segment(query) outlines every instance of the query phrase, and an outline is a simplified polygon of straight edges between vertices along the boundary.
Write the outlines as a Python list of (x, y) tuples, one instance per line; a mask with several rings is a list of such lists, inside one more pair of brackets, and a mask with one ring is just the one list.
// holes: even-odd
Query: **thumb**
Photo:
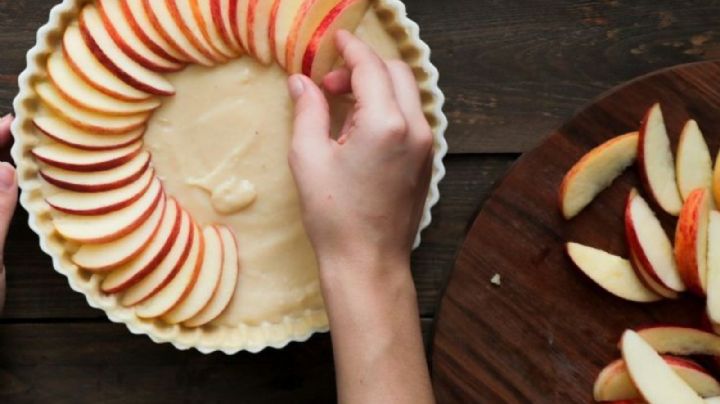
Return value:
[(288, 83), (290, 94), (295, 104), (295, 113), (292, 148), (294, 153), (310, 156), (331, 145), (330, 132), (330, 119), (328, 102), (323, 93), (315, 83), (305, 76), (301, 75), (294, 75), (289, 78)]
[(5, 243), (7, 236), (9, 227), (17, 202), (18, 191), (16, 174), (14, 168), (8, 163), (2, 162), (0, 165), (0, 246), (4, 252)]

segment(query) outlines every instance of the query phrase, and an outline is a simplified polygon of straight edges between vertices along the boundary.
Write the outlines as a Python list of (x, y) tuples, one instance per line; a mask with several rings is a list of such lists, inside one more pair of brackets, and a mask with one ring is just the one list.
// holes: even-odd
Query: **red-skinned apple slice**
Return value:
[(35, 147), (32, 151), (33, 155), (39, 160), (46, 164), (66, 170), (84, 172), (108, 170), (119, 166), (130, 161), (141, 151), (142, 145), (142, 140), (128, 146), (118, 149), (98, 151), (91, 151), (73, 148), (62, 144), (52, 144)]
[(560, 204), (563, 215), (567, 219), (573, 218), (592, 202), (595, 197), (606, 188), (628, 167), (634, 163), (637, 155), (638, 142), (639, 136), (637, 132), (633, 132), (613, 138), (590, 151), (581, 158), (567, 173), (560, 188)]
[[(621, 359), (613, 362), (603, 369), (598, 376), (594, 385), (594, 400), (600, 402), (637, 399), (641, 397), (628, 372), (625, 362)], [(720, 383), (706, 370), (695, 362), (686, 359), (670, 356), (663, 356), (663, 360), (697, 393), (703, 397), (712, 397), (720, 395)]]
[(112, 271), (101, 283), (101, 289), (107, 293), (118, 293), (123, 291), (135, 284), (156, 268), (168, 254), (176, 241), (180, 228), (182, 214), (182, 210), (174, 199), (170, 198), (168, 202), (163, 218), (155, 235), (150, 239), (148, 244), (142, 251), (142, 252), (130, 261)]
[(276, 60), (282, 67), (286, 67), (287, 41), (294, 22), (295, 18), (304, 2), (304, 0), (274, 0), (273, 6), (271, 10), (270, 23), (268, 29), (269, 33), (271, 50)]
[(715, 206), (720, 208), (720, 153), (716, 159), (715, 166), (713, 171), (712, 188), (714, 198)]
[(78, 107), (99, 113), (113, 115), (132, 115), (152, 111), (160, 106), (160, 101), (154, 98), (137, 102), (127, 102), (106, 94), (96, 89), (75, 73), (67, 62), (61, 49), (57, 49), (49, 56), (47, 64), (47, 71), (49, 79), (63, 97), (68, 101)]
[(675, 259), (672, 245), (660, 222), (646, 202), (634, 189), (629, 196), (625, 216), (625, 226), (628, 245), (632, 256), (637, 264), (636, 269), (639, 275), (653, 291), (661, 295), (672, 298), (674, 293), (681, 292), (685, 290)]
[(270, 47), (269, 24), (273, 3), (271, 0), (249, 0), (247, 18), (247, 24), (248, 52), (255, 57), (262, 63), (267, 65), (271, 63), (273, 59), (273, 54)]
[(200, 311), (197, 315), (183, 323), (186, 327), (199, 327), (209, 323), (222, 314), (229, 304), (236, 290), (240, 267), (238, 257), (237, 242), (232, 230), (225, 226), (220, 226), (218, 229), (222, 241), (223, 257), (222, 272), (218, 287), (207, 306)]
[(75, 215), (101, 215), (121, 209), (129, 205), (139, 199), (148, 189), (154, 177), (154, 170), (148, 169), (139, 179), (123, 187), (108, 191), (93, 193), (69, 191), (64, 191), (51, 195), (46, 198), (46, 202), (56, 210), (65, 213)]
[(713, 176), (712, 159), (708, 146), (700, 130), (696, 121), (690, 120), (686, 124), (683, 130), (679, 141), (676, 165), (676, 170), (679, 190), (684, 200), (687, 200), (691, 193), (698, 188), (702, 188), (711, 189)]
[(339, 58), (339, 54), (335, 42), (336, 33), (340, 30), (355, 31), (365, 15), (369, 7), (368, 0), (342, 0), (327, 14), (313, 34), (304, 52), (302, 60), (302, 72), (316, 82), (320, 83), (327, 73), (331, 71)]
[(163, 197), (148, 218), (138, 227), (126, 235), (110, 242), (98, 244), (83, 244), (72, 257), (73, 262), (80, 267), (93, 272), (106, 272), (125, 264), (131, 261), (145, 250), (158, 233), (160, 224), (170, 204)]
[(77, 127), (100, 134), (121, 134), (133, 131), (144, 126), (150, 116), (150, 113), (143, 113), (123, 116), (102, 114), (82, 109), (75, 106), (62, 97), (54, 85), (48, 82), (40, 82), (35, 87), (37, 94), (48, 108), (59, 115), (68, 122)]
[(233, 0), (230, 4), (230, 23), (233, 35), (238, 43), (246, 50), (248, 49), (247, 32), (247, 15), (249, 0)]
[[(195, 18), (202, 34), (205, 40), (213, 50), (227, 60), (232, 58), (238, 56), (238, 52), (233, 49), (225, 40), (221, 32), (221, 27), (215, 24), (213, 17), (212, 4), (213, 0), (190, 0), (190, 4)], [(221, 17), (218, 21), (222, 22)]]
[(634, 331), (628, 330), (623, 335), (621, 342), (622, 355), (630, 375), (639, 392), (646, 401), (659, 404), (673, 404), (682, 403), (686, 404), (703, 403), (703, 399), (669, 366), (657, 352)]
[[(201, 53), (206, 58), (218, 63), (224, 63), (228, 59), (220, 53), (208, 42), (203, 34), (202, 29), (194, 14), (191, 0), (166, 0), (167, 7), (178, 26), (194, 49)], [(202, 0), (207, 2), (209, 0)]]
[(144, 301), (154, 295), (165, 287), (172, 280), (188, 258), (194, 235), (195, 225), (187, 212), (181, 209), (181, 218), (177, 237), (170, 250), (160, 263), (136, 283), (124, 292), (121, 300), (121, 304), (126, 307), (131, 307)]
[(708, 229), (708, 248), (707, 265), (708, 269), (707, 276), (707, 314), (711, 323), (720, 324), (720, 212), (712, 211), (710, 213)]
[(95, 244), (106, 243), (121, 238), (136, 229), (149, 217), (164, 195), (161, 184), (156, 176), (146, 193), (139, 199), (127, 207), (107, 214), (95, 216), (61, 215), (55, 218), (54, 222), (57, 232), (65, 238), (82, 243)]
[(212, 19), (222, 39), (229, 48), (232, 49), (235, 54), (239, 55), (243, 53), (243, 49), (240, 43), (236, 39), (232, 31), (232, 27), (230, 23), (230, 12), (231, 3), (236, 5), (236, 0), (211, 0), (210, 6), (211, 6)]
[(661, 109), (659, 104), (655, 104), (650, 108), (641, 125), (639, 142), (638, 159), (641, 177), (643, 183), (657, 205), (671, 215), (677, 216), (682, 208), (682, 198), (678, 189), (674, 158), (672, 152)]
[(174, 47), (164, 39), (162, 35), (154, 26), (145, 8), (144, 0), (120, 0), (120, 4), (123, 14), (135, 33), (146, 46), (159, 56), (177, 63), (184, 63), (193, 61), (190, 57)]
[(654, 302), (663, 298), (647, 288), (635, 272), (630, 262), (622, 258), (597, 249), (574, 243), (567, 243), (567, 253), (579, 269), (601, 287), (614, 295), (627, 300), (638, 302)]
[(127, 84), (105, 67), (95, 56), (83, 39), (80, 29), (77, 25), (70, 25), (63, 35), (62, 49), (66, 60), (76, 74), (77, 74), (86, 82), (98, 90), (119, 100), (132, 102), (149, 100), (151, 94), (141, 91)]
[(186, 260), (170, 282), (169, 282), (159, 291), (135, 307), (135, 312), (138, 317), (147, 319), (161, 317), (175, 308), (188, 296), (193, 289), (197, 280), (203, 263), (205, 250), (203, 234), (195, 223), (196, 227), (193, 232), (193, 237), (189, 254)]
[(170, 8), (168, 2), (174, 0), (143, 0), (143, 4), (146, 12), (154, 28), (170, 46), (187, 56), (192, 62), (208, 66), (214, 65), (214, 61), (204, 55), (196, 48), (192, 44), (183, 32), (172, 13)]
[(149, 152), (140, 152), (126, 163), (111, 169), (103, 171), (95, 171), (85, 172), (71, 171), (50, 166), (41, 167), (40, 174), (43, 179), (49, 183), (62, 189), (80, 192), (100, 192), (118, 188), (126, 185), (138, 179), (149, 166), (150, 156)]
[(219, 285), (223, 267), (223, 243), (217, 228), (213, 226), (208, 226), (203, 230), (204, 248), (202, 263), (197, 279), (190, 291), (179, 302), (173, 309), (163, 315), (163, 320), (170, 324), (178, 324), (190, 319), (202, 311), (210, 302)]
[(175, 90), (172, 84), (162, 75), (144, 67), (125, 54), (112, 38), (107, 30), (97, 9), (93, 4), (84, 7), (79, 17), (81, 32), (86, 43), (96, 57), (103, 65), (128, 84), (142, 91), (152, 94), (163, 96), (170, 96), (175, 94)]
[(708, 228), (709, 215), (711, 208), (711, 196), (709, 190), (704, 188), (698, 188), (690, 194), (681, 211), (676, 230), (675, 241), (675, 255), (679, 271), (684, 283), (690, 291), (700, 296), (705, 296), (707, 287)]
[(305, 2), (300, 8), (296, 16), (287, 39), (286, 58), (286, 70), (290, 73), (301, 73), (304, 54), (313, 35), (321, 26), (324, 20), (330, 13), (342, 0), (305, 0)]
[(96, 3), (104, 24), (108, 32), (113, 39), (123, 52), (143, 67), (156, 72), (165, 73), (173, 72), (181, 70), (184, 66), (181, 62), (165, 58), (159, 55), (152, 50), (146, 44), (135, 32), (130, 22), (124, 14), (121, 4), (123, 0), (98, 0)]
[(660, 325), (658, 326), (651, 326), (638, 329), (637, 333), (657, 351), (662, 354), (668, 354), (682, 356), (701, 355), (720, 356), (720, 336), (713, 333), (690, 327)]
[(34, 126), (45, 135), (59, 142), (72, 147), (88, 150), (109, 150), (121, 148), (129, 145), (141, 139), (145, 130), (144, 126), (136, 130), (123, 134), (113, 135), (111, 134), (99, 135), (95, 133), (86, 131), (69, 124), (63, 120), (54, 116), (39, 116), (33, 119)]

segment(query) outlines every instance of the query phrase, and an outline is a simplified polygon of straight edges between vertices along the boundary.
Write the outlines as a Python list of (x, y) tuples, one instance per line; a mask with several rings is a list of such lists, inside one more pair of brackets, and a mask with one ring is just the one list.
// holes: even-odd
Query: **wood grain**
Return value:
[[(624, 329), (658, 322), (685, 325), (698, 325), (703, 312), (701, 301), (691, 298), (646, 305), (622, 301), (596, 286), (574, 267), (565, 253), (565, 241), (575, 241), (628, 257), (624, 234), (624, 205), (631, 188), (640, 186), (634, 170), (630, 170), (575, 219), (566, 222), (561, 216), (557, 201), (558, 188), (567, 170), (587, 151), (615, 135), (636, 130), (647, 109), (657, 100), (662, 103), (668, 129), (675, 145), (683, 124), (691, 117), (698, 120), (714, 154), (720, 145), (720, 121), (716, 118), (720, 105), (720, 63), (705, 62), (671, 69), (636, 81), (601, 99), (578, 115), (534, 150), (522, 157), (486, 203), (471, 229), (459, 256), (439, 312), (433, 355), (435, 386), (442, 402), (478, 402), (482, 399), (494, 402), (523, 403), (590, 402), (594, 377), (603, 366), (619, 356), (615, 345)], [(676, 219), (661, 215), (668, 233), (673, 231)], [(496, 273), (502, 277), (502, 287), (491, 286), (490, 280)]]

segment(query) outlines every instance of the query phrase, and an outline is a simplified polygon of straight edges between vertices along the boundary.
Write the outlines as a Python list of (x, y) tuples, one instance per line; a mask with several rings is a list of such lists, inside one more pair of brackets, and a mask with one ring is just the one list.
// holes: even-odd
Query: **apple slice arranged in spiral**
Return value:
[(237, 241), (231, 229), (225, 226), (219, 226), (218, 229), (222, 243), (222, 248), (223, 254), (221, 275), (219, 283), (209, 303), (196, 315), (183, 323), (187, 327), (199, 327), (211, 322), (223, 313), (229, 304), (236, 290), (240, 267), (239, 266), (239, 256), (238, 252)]
[[(167, 6), (176, 24), (180, 29), (194, 49), (201, 53), (206, 58), (218, 63), (223, 63), (229, 59), (223, 55), (218, 51), (209, 43), (204, 35), (199, 21), (195, 16), (191, 2), (191, 0), (166, 0)], [(202, 0), (206, 2), (209, 0)]]
[[(224, 28), (220, 25), (216, 25), (213, 15), (212, 3), (216, 0), (190, 0), (190, 4), (195, 18), (202, 34), (205, 40), (215, 52), (222, 56), (223, 59), (228, 60), (239, 55), (239, 51), (233, 48), (231, 44), (226, 42), (221, 30)], [(222, 25), (222, 18), (218, 18), (218, 22)]]
[(290, 32), (294, 25), (295, 18), (304, 2), (304, 0), (274, 0), (272, 6), (268, 31), (270, 47), (275, 59), (282, 67), (286, 67), (287, 42)]
[(342, 0), (328, 13), (312, 35), (303, 53), (301, 64), (301, 71), (317, 83), (321, 82), (325, 75), (331, 71), (339, 58), (339, 53), (335, 44), (336, 33), (340, 30), (354, 31), (362, 21), (369, 7), (369, 0)]
[(72, 257), (74, 263), (84, 269), (95, 272), (106, 272), (114, 269), (129, 262), (147, 249), (158, 233), (161, 223), (170, 205), (163, 197), (148, 218), (138, 227), (126, 235), (110, 242), (97, 244), (83, 244)]
[(32, 120), (36, 128), (45, 135), (56, 141), (75, 148), (87, 150), (109, 150), (121, 148), (128, 146), (140, 140), (145, 132), (145, 127), (139, 128), (124, 134), (119, 134), (115, 135), (111, 134), (98, 135), (97, 133), (87, 131), (76, 127), (55, 116), (37, 116)]
[(247, 16), (248, 44), (248, 53), (253, 56), (262, 63), (267, 65), (271, 63), (273, 59), (273, 54), (271, 50), (269, 30), (271, 13), (273, 5), (273, 0), (249, 0)]
[(589, 205), (598, 194), (605, 189), (628, 167), (636, 161), (639, 136), (637, 132), (633, 132), (616, 137), (598, 146), (583, 156), (568, 172), (564, 178), (560, 190), (560, 204), (563, 215), (566, 219), (571, 219), (581, 212), (585, 207)]
[(133, 102), (147, 100), (151, 98), (151, 94), (139, 90), (127, 84), (112, 72), (105, 67), (95, 56), (83, 39), (80, 29), (77, 25), (70, 25), (63, 35), (62, 49), (66, 60), (76, 74), (78, 74), (85, 81), (101, 92), (120, 100)]
[(197, 276), (197, 280), (193, 285), (191, 289), (173, 309), (163, 315), (163, 320), (170, 324), (177, 324), (188, 320), (194, 317), (208, 305), (217, 289), (220, 281), (223, 267), (223, 260), (224, 256), (222, 239), (218, 230), (215, 226), (208, 226), (203, 230), (202, 235), (204, 242), (204, 252), (199, 272)]
[(151, 50), (160, 57), (179, 63), (185, 63), (193, 61), (190, 57), (174, 47), (173, 45), (166, 41), (162, 34), (155, 28), (147, 11), (143, 0), (120, 0), (119, 2), (124, 16), (139, 39)]
[(178, 232), (176, 239), (167, 255), (141, 279), (124, 291), (121, 300), (121, 304), (126, 307), (130, 307), (143, 302), (156, 294), (172, 281), (176, 275), (184, 265), (189, 255), (194, 237), (195, 226), (189, 214), (185, 211), (181, 209), (181, 215)]
[(135, 257), (130, 261), (112, 271), (101, 283), (101, 289), (107, 293), (117, 293), (127, 289), (141, 280), (149, 273), (155, 269), (169, 253), (173, 246), (178, 236), (182, 219), (182, 209), (174, 199), (170, 198), (157, 231), (151, 238), (140, 254)]
[(656, 204), (671, 215), (677, 216), (682, 208), (682, 198), (678, 189), (678, 185), (674, 159), (664, 121), (663, 115), (659, 104), (654, 104), (646, 115), (641, 125), (640, 134), (638, 156), (641, 178), (647, 190), (651, 195)]
[(81, 32), (84, 40), (97, 59), (108, 69), (129, 85), (148, 93), (163, 96), (170, 96), (175, 94), (175, 90), (172, 84), (161, 74), (150, 70), (144, 67), (125, 54), (112, 38), (103, 22), (100, 14), (95, 6), (91, 4), (84, 7), (79, 16)]
[(76, 74), (72, 68), (67, 62), (61, 49), (56, 49), (49, 57), (47, 63), (47, 71), (49, 79), (61, 95), (71, 103), (80, 108), (103, 114), (114, 115), (133, 115), (152, 111), (160, 106), (160, 101), (155, 98), (137, 102), (127, 102), (106, 94), (93, 87), (80, 76)]
[(181, 70), (185, 65), (175, 59), (163, 57), (152, 50), (137, 34), (130, 22), (126, 17), (122, 8), (122, 4), (123, 0), (98, 0), (96, 4), (104, 25), (106, 29), (121, 50), (132, 59), (143, 67), (156, 72), (163, 73), (175, 72)]
[(150, 156), (148, 152), (143, 151), (134, 156), (127, 162), (109, 170), (81, 172), (67, 170), (50, 166), (41, 167), (40, 174), (44, 180), (53, 185), (66, 190), (81, 192), (99, 192), (106, 191), (122, 187), (138, 179), (149, 166)]
[(700, 296), (705, 296), (707, 287), (708, 239), (708, 225), (712, 197), (709, 190), (705, 188), (699, 188), (690, 193), (681, 211), (676, 230), (675, 241), (675, 255), (679, 270), (684, 283), (690, 291)]
[(215, 64), (213, 60), (205, 55), (193, 45), (184, 33), (172, 13), (169, 3), (175, 0), (143, 0), (143, 5), (147, 15), (153, 27), (171, 47), (182, 54), (192, 62), (206, 66), (212, 66)]
[[(594, 384), (594, 400), (600, 402), (640, 399), (641, 395), (631, 378), (624, 360), (620, 359), (613, 362), (604, 368), (598, 376)], [(670, 356), (663, 356), (663, 359), (681, 379), (687, 383), (696, 393), (703, 397), (712, 397), (720, 395), (720, 383), (705, 369), (692, 360)]]
[(124, 208), (137, 200), (146, 192), (155, 176), (154, 170), (148, 169), (139, 179), (123, 187), (108, 191), (93, 193), (69, 191), (64, 191), (51, 195), (46, 198), (46, 202), (54, 209), (64, 213), (75, 215), (88, 215), (92, 216), (106, 214)]
[(210, 5), (213, 22), (223, 41), (236, 55), (242, 54), (244, 50), (241, 44), (237, 40), (233, 33), (233, 29), (231, 23), (231, 4), (235, 5), (237, 4), (236, 0), (210, 0)]
[(684, 201), (687, 200), (692, 192), (698, 188), (712, 189), (712, 178), (713, 174), (712, 159), (708, 146), (700, 130), (696, 121), (690, 120), (686, 124), (683, 130), (679, 141), (676, 165), (676, 170), (679, 190)]
[(652, 210), (646, 202), (634, 189), (629, 195), (625, 216), (625, 225), (627, 241), (638, 275), (653, 291), (667, 298), (675, 298), (679, 292), (683, 292), (685, 288), (675, 260), (672, 244), (659, 221)]
[(117, 167), (126, 163), (133, 159), (141, 150), (143, 141), (139, 141), (125, 147), (111, 150), (91, 151), (78, 149), (61, 144), (57, 144), (45, 145), (36, 147), (32, 150), (32, 154), (39, 160), (46, 164), (65, 170), (84, 172), (99, 171), (108, 170)]
[(236, 40), (246, 51), (249, 49), (247, 36), (248, 32), (247, 25), (247, 15), (249, 0), (232, 0), (230, 3), (230, 8), (229, 12), (230, 16), (230, 25), (232, 33)]
[(130, 233), (141, 225), (152, 213), (156, 207), (165, 196), (159, 180), (155, 177), (147, 192), (140, 198), (125, 208), (106, 214), (97, 216), (61, 215), (54, 219), (56, 231), (65, 238), (82, 243), (93, 244), (106, 243), (120, 238)]

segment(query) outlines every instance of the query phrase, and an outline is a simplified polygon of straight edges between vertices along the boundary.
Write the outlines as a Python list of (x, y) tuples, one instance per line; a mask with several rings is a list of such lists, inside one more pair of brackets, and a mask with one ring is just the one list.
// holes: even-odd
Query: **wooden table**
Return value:
[[(598, 0), (501, 0), (407, 0), (409, 15), (421, 24), (423, 37), (434, 50), (433, 61), (441, 71), (441, 85), (448, 98), (446, 110), (451, 124), (447, 135), (451, 153), (446, 160), (448, 176), (441, 186), (442, 200), (434, 212), (434, 224), (425, 232), (423, 245), (414, 255), (413, 266), (426, 341), (430, 339), (436, 306), (465, 231), (495, 183), (518, 157), (597, 95), (628, 79), (657, 69), (681, 63), (716, 58), (720, 52), (720, 1)], [(38, 249), (36, 236), (27, 228), (25, 212), (17, 211), (6, 250), (9, 289), (6, 309), (0, 320), (0, 402), (78, 403), (83, 402), (227, 402), (232, 398), (243, 398), (242, 402), (333, 402), (335, 393), (331, 349), (328, 335), (318, 335), (305, 344), (294, 344), (282, 351), (269, 350), (258, 355), (242, 354), (230, 357), (219, 354), (205, 356), (195, 352), (180, 352), (167, 345), (154, 345), (147, 337), (130, 335), (123, 325), (110, 324), (102, 312), (89, 308), (82, 296), (71, 291), (64, 278), (53, 271), (49, 259)], [(17, 76), (25, 67), (25, 52), (33, 45), (36, 31), (46, 20), (53, 2), (46, 0), (0, 0), (0, 113), (9, 112), (17, 89)]]

